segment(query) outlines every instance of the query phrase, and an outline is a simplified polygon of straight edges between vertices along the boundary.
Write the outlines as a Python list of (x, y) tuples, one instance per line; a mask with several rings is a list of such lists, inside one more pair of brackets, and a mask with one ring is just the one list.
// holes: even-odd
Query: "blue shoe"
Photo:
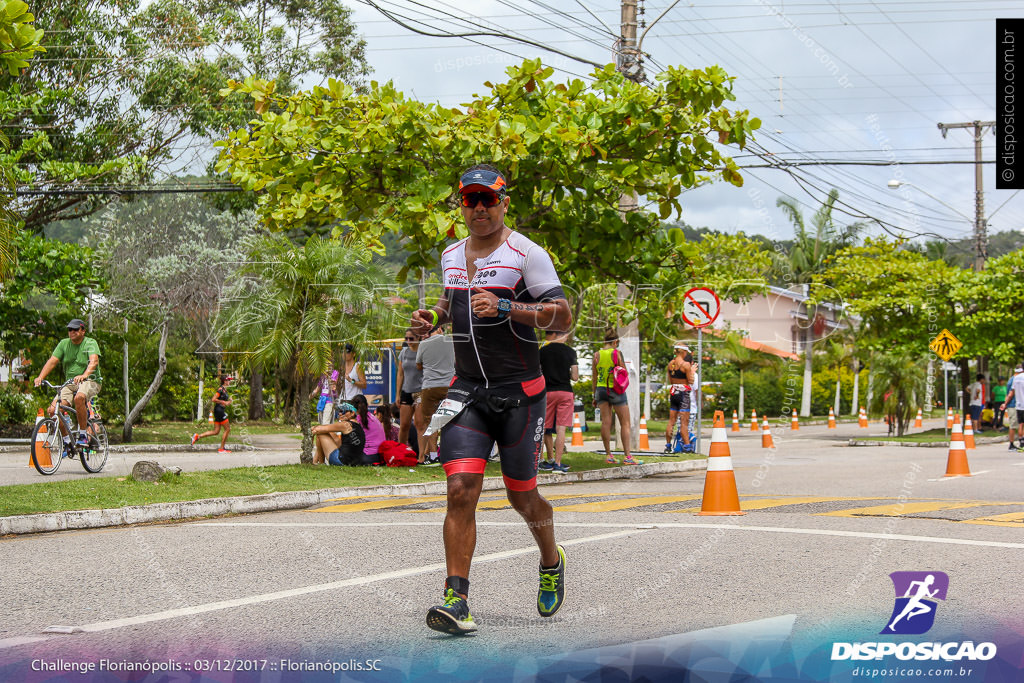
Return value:
[(563, 546), (556, 546), (559, 559), (557, 567), (550, 569), (540, 568), (539, 574), (540, 584), (537, 601), (538, 611), (542, 617), (549, 617), (554, 615), (562, 605), (564, 594), (564, 578), (566, 558)]
[(428, 612), (425, 625), (434, 630), (453, 635), (463, 635), (477, 630), (475, 622), (469, 611), (466, 599), (457, 594), (452, 588), (446, 586), (445, 600), (443, 605), (432, 607)]
[(83, 448), (88, 447), (89, 443), (89, 437), (87, 433), (83, 433), (79, 435), (76, 443), (79, 448)]
[(563, 464), (553, 464), (551, 468), (553, 472), (562, 473), (564, 474), (569, 472), (570, 466)]
[(539, 463), (538, 468), (540, 470), (547, 470), (549, 471), (555, 468), (555, 463), (547, 460), (543, 460)]

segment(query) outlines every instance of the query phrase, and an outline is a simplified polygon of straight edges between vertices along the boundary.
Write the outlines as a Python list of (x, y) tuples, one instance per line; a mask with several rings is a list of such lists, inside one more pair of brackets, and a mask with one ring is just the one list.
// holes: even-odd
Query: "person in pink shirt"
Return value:
[(370, 414), (367, 400), (364, 395), (358, 394), (350, 400), (357, 413), (356, 421), (362, 426), (365, 433), (364, 458), (363, 464), (369, 465), (374, 464), (379, 464), (381, 460), (379, 453), (380, 446), (387, 438), (382, 424), (374, 415)]

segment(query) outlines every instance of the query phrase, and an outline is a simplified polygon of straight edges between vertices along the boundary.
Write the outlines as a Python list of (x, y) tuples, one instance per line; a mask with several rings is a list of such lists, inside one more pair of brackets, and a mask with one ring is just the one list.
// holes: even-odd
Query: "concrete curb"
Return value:
[[(446, 492), (446, 481), (397, 485), (339, 488), (310, 491), (297, 491), (180, 502), (175, 502), (107, 509), (82, 510), (0, 517), (0, 536), (110, 527), (184, 519), (308, 508), (336, 498), (354, 496), (371, 497), (393, 495), (440, 495)], [(637, 479), (656, 474), (706, 470), (707, 458), (677, 462), (662, 462), (559, 474), (540, 474), (537, 479), (539, 485), (619, 479)], [(502, 477), (489, 477), (483, 481), (484, 491), (504, 489)]]
[[(912, 447), (937, 448), (949, 448), (949, 441), (919, 443), (884, 441), (876, 441), (851, 439), (847, 445), (856, 447), (865, 446), (889, 446)], [(1005, 442), (1006, 438), (994, 437), (975, 437), (975, 441), (976, 445), (984, 445)]]

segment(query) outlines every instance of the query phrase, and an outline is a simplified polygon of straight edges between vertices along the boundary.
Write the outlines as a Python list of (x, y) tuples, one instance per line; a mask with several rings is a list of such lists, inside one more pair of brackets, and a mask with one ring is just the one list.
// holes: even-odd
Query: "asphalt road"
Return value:
[[(568, 555), (566, 607), (552, 620), (536, 616), (537, 552), (522, 521), (493, 494), (481, 505), (470, 605), (481, 630), (472, 637), (452, 639), (424, 627), (425, 609), (439, 601), (444, 572), (441, 527), (444, 503), (435, 497), (342, 500), (315, 509), (181, 523), (20, 537), (0, 541), (5, 616), (0, 624), (0, 677), (35, 660), (165, 662), (197, 668), (219, 660), (264, 660), (261, 673), (208, 680), (299, 680), (293, 666), (367, 666), (381, 671), (335, 673), (319, 680), (516, 679), (576, 657), (593, 664), (684, 641), (766, 643), (787, 639), (804, 676), (837, 640), (876, 640), (894, 605), (890, 571), (935, 569), (949, 574), (950, 590), (926, 639), (980, 640), (1024, 632), (1024, 599), (1017, 571), (1024, 556), (1024, 454), (1007, 453), (1002, 443), (968, 452), (973, 478), (944, 478), (946, 450), (931, 448), (851, 448), (823, 429), (776, 435), (777, 450), (765, 452), (749, 434), (731, 440), (737, 485), (747, 515), (722, 517), (697, 516), (705, 473), (549, 486), (542, 489), (556, 507), (556, 532)], [(51, 625), (75, 634), (45, 633)], [(839, 680), (825, 670), (820, 680)]]

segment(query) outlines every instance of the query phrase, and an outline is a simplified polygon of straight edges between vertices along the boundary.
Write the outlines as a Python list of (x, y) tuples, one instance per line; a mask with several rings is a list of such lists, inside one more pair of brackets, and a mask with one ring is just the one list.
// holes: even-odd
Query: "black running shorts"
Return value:
[(485, 401), (475, 400), (440, 430), (440, 458), (447, 476), (459, 473), (482, 474), (494, 444), (498, 445), (502, 472), (506, 488), (511, 491), (528, 491), (536, 488), (536, 477), (543, 441), (546, 400), (542, 395), (531, 402), (499, 411)]
[(670, 410), (674, 411), (689, 412), (691, 409), (691, 390), (685, 385), (672, 385), (670, 396)]

